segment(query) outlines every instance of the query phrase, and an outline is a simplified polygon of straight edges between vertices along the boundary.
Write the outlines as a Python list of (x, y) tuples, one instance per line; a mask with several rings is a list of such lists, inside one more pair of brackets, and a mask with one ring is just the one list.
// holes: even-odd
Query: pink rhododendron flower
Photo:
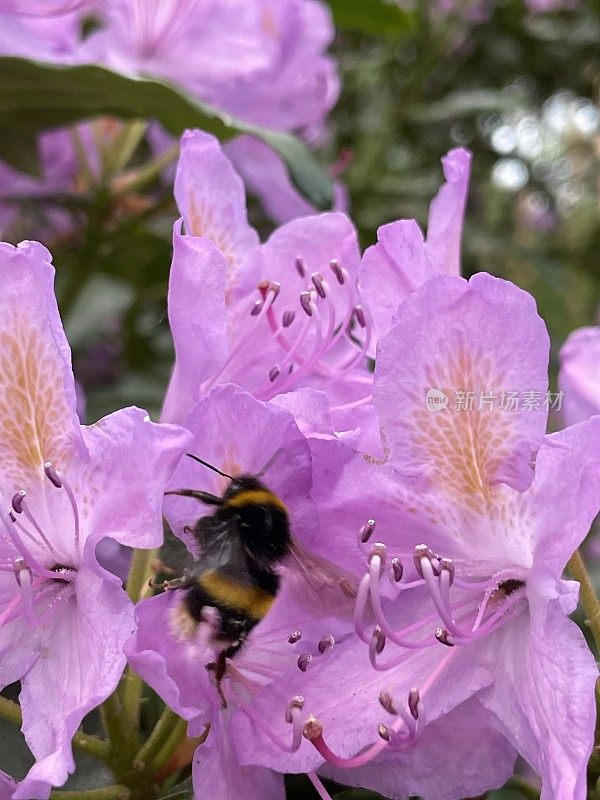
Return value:
[(361, 291), (371, 311), (375, 333), (371, 350), (373, 356), (376, 342), (388, 329), (401, 302), (412, 292), (434, 275), (460, 275), (462, 230), (469, 183), (471, 154), (460, 147), (449, 152), (442, 160), (446, 182), (440, 189), (430, 205), (426, 240), (416, 220), (399, 220), (379, 227), (377, 244), (367, 249), (363, 257), (359, 279)]
[(163, 0), (150, 6), (142, 0), (106, 0), (98, 6), (104, 25), (86, 40), (81, 52), (95, 61), (128, 73), (162, 76), (184, 87), (207, 102), (251, 122), (280, 130), (300, 129), (321, 122), (337, 98), (338, 86), (333, 61), (323, 54), (334, 36), (330, 16), (322, 4), (313, 0), (256, 0), (250, 3), (243, 0)]
[[(149, 3), (143, 0), (108, 0), (44, 3), (45, 14), (18, 0), (6, 0), (0, 7), (0, 53), (63, 63), (96, 63), (127, 74), (163, 78), (207, 103), (249, 122), (277, 130), (299, 132), (309, 140), (322, 124), (338, 98), (339, 86), (335, 63), (325, 52), (335, 35), (330, 12), (317, 0), (165, 0)], [(305, 212), (306, 202), (291, 184), (282, 160), (265, 145), (242, 139), (231, 143), (231, 155), (257, 195), (276, 219), (285, 220)], [(18, 174), (9, 182), (4, 182), (2, 194), (12, 198), (23, 193), (22, 178)], [(81, 19), (91, 11), (100, 24), (91, 35), (81, 39)], [(36, 181), (30, 192), (51, 191), (49, 181)], [(165, 134), (150, 137), (161, 148), (172, 142)], [(64, 149), (72, 163), (72, 172), (78, 168), (76, 154), (71, 146)], [(42, 151), (43, 175), (52, 170)], [(345, 194), (338, 188), (337, 201), (344, 204)]]
[(38, 144), (42, 174), (41, 178), (35, 178), (24, 174), (0, 161), (0, 236), (5, 236), (8, 231), (18, 227), (21, 222), (21, 214), (18, 201), (24, 198), (41, 201), (39, 215), (44, 221), (40, 226), (40, 238), (51, 231), (68, 230), (72, 223), (67, 212), (59, 210), (55, 203), (49, 203), (48, 198), (74, 187), (77, 171), (72, 139), (68, 131), (61, 129), (42, 134), (38, 139)]
[(173, 259), (169, 289), (169, 317), (176, 350), (176, 364), (164, 404), (163, 419), (182, 422), (195, 402), (215, 385), (233, 381), (264, 401), (303, 385), (323, 390), (336, 410), (336, 428), (355, 427), (347, 418), (358, 400), (358, 410), (369, 400), (372, 375), (367, 368), (366, 350), (369, 344), (370, 321), (357, 293), (356, 280), (360, 259), (355, 229), (347, 217), (335, 212), (297, 219), (281, 227), (261, 246), (257, 232), (247, 222), (243, 183), (213, 137), (198, 131), (184, 135), (174, 192), (184, 220), (175, 226)]
[(0, 54), (64, 63), (72, 63), (79, 40), (79, 30), (80, 14), (84, 9), (84, 4), (75, 2), (31, 3), (21, 0), (3, 0), (0, 4)]
[[(196, 640), (184, 640), (173, 622), (174, 610), (181, 601), (181, 591), (175, 590), (139, 603), (136, 610), (139, 629), (126, 648), (131, 665), (181, 717), (189, 721), (188, 733), (192, 736), (201, 734), (206, 723), (212, 723), (207, 743), (199, 748), (194, 759), (194, 783), (198, 796), (212, 796), (232, 800), (284, 797), (283, 778), (266, 769), (238, 762), (240, 719), (248, 719), (252, 727), (269, 737), (272, 721), (252, 700), (264, 687), (276, 684), (285, 674), (300, 676), (313, 661), (326, 660), (334, 645), (354, 636), (350, 599), (338, 585), (326, 585), (313, 568), (314, 587), (292, 559), (288, 568), (282, 567), (282, 585), (265, 618), (251, 632), (242, 649), (229, 662), (221, 688), (228, 705), (225, 709), (205, 665), (215, 660), (214, 650), (200, 631)], [(259, 401), (236, 386), (217, 387), (194, 408), (186, 423), (195, 436), (193, 451), (228, 474), (261, 473), (266, 466), (265, 482), (287, 506), (294, 538), (309, 549), (322, 534), (315, 508), (311, 501), (312, 471), (309, 445), (290, 412), (269, 403)], [(230, 481), (189, 459), (182, 459), (170, 482), (170, 489), (197, 488), (221, 496)], [(211, 511), (192, 499), (174, 496), (165, 498), (166, 515), (175, 531), (194, 546), (184, 528)], [(302, 703), (291, 692), (277, 712), (283, 718), (287, 710), (290, 720), (280, 742), (282, 749), (295, 753), (302, 743)]]
[(560, 363), (559, 386), (563, 393), (562, 410), (565, 421), (570, 425), (587, 419), (593, 415), (600, 414), (600, 326), (590, 326), (575, 331), (568, 337), (559, 354)]
[[(457, 798), (499, 785), (511, 772), (517, 750), (542, 777), (544, 800), (584, 800), (587, 761), (593, 744), (596, 664), (578, 627), (567, 618), (577, 604), (577, 584), (561, 579), (566, 562), (585, 536), (600, 506), (600, 419), (596, 419), (544, 437), (548, 337), (531, 298), (515, 286), (481, 273), (470, 280), (434, 277), (404, 302), (389, 333), (380, 341), (373, 393), (390, 464), (350, 459), (342, 478), (335, 477), (336, 497), (327, 507), (332, 482), (315, 474), (313, 495), (323, 528), (342, 541), (341, 518), (352, 526), (376, 516), (379, 543), (368, 549), (375, 522), (364, 525), (358, 542), (367, 553), (368, 569), (360, 584), (355, 612), (356, 631), (366, 644), (363, 659), (344, 660), (343, 646), (293, 686), (317, 717), (304, 731), (316, 750), (300, 766), (378, 790), (388, 797)], [(451, 719), (453, 731), (467, 730), (482, 744), (493, 730), (506, 739), (491, 759), (482, 758), (474, 768), (464, 766), (461, 736), (437, 735)], [(266, 742), (247, 739), (240, 758), (282, 769), (282, 754)], [(273, 714), (289, 687), (284, 683), (256, 698), (267, 715)], [(330, 692), (341, 680), (353, 690), (349, 711)], [(434, 782), (431, 773), (438, 765), (430, 750), (433, 740), (444, 757), (443, 781)], [(399, 768), (413, 754), (409, 774)], [(507, 401), (516, 394), (521, 400), (517, 407)]]
[(114, 691), (125, 664), (123, 645), (134, 629), (133, 607), (119, 581), (100, 567), (94, 554), (97, 543), (106, 536), (133, 547), (154, 548), (162, 541), (161, 509), (164, 486), (190, 437), (180, 428), (152, 424), (143, 410), (132, 408), (119, 411), (89, 427), (80, 426), (76, 413), (76, 392), (70, 364), (70, 356), (53, 293), (53, 271), (48, 251), (36, 242), (26, 242), (17, 247), (0, 244), (0, 267), (3, 291), (0, 300), (1, 401), (0, 406), (0, 646), (0, 688), (20, 679), (24, 736), (37, 761), (13, 794), (16, 800), (48, 797), (51, 785), (62, 785), (74, 767), (70, 742), (84, 716)]

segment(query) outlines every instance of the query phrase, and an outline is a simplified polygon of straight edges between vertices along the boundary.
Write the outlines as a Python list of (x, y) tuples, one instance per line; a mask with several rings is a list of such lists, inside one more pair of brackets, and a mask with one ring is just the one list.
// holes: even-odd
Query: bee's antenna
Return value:
[(235, 480), (232, 476), (222, 471), (216, 467), (205, 461), (201, 459), (195, 455), (190, 453), (186, 453), (187, 456), (205, 466), (220, 475), (229, 479), (233, 481)]
[(268, 470), (272, 467), (274, 463), (282, 452), (284, 448), (280, 447), (270, 458), (265, 466), (261, 470), (257, 475), (262, 478)]

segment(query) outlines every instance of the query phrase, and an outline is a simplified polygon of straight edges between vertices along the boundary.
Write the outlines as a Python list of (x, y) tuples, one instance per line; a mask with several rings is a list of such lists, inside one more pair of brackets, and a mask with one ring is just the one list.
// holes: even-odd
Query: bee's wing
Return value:
[(159, 552), (159, 571), (170, 577), (174, 575), (178, 576), (182, 575), (185, 570), (189, 570), (193, 565), (195, 559), (193, 554), (187, 547), (185, 542), (174, 534), (171, 529), (166, 520), (164, 520), (164, 541)]
[(296, 540), (293, 540), (290, 550), (290, 558), (286, 564), (290, 569), (300, 572), (308, 584), (326, 605), (330, 602), (338, 602), (344, 598), (349, 601), (356, 597), (358, 589), (358, 581), (352, 574), (330, 561), (308, 550)]
[(247, 555), (239, 535), (238, 524), (235, 518), (220, 519), (217, 515), (200, 518), (195, 526), (194, 534), (199, 546), (199, 553), (194, 570), (195, 575), (215, 569), (227, 574), (238, 582), (251, 585), (253, 581), (249, 573)]

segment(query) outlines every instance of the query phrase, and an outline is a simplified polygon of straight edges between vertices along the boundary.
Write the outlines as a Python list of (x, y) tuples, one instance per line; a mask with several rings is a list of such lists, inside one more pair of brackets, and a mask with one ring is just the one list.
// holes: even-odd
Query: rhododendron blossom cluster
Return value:
[[(515, 222), (509, 266), (493, 259), (500, 240), (480, 235), (482, 218), (543, 215), (563, 221), (592, 196), (584, 154), (600, 128), (591, 98), (599, 70), (589, 51), (598, 11), (573, 0), (525, 0), (519, 3), (280, 0), (0, 0), (0, 800), (347, 800), (507, 800), (507, 791), (538, 800), (596, 800), (600, 797), (599, 578), (593, 555), (600, 502), (600, 327), (579, 315), (556, 343), (549, 309), (567, 289), (557, 279), (546, 297), (537, 280), (558, 274), (560, 238), (577, 240), (572, 261), (580, 262), (587, 221), (570, 237), (553, 230), (541, 266), (527, 259), (534, 228)], [(586, 53), (576, 93), (563, 98), (573, 120), (560, 118), (560, 91), (544, 102), (546, 65), (576, 41)], [(541, 80), (520, 79), (519, 52), (530, 49)], [(489, 86), (460, 79), (474, 65), (490, 79)], [(579, 300), (561, 296), (566, 319)], [(536, 119), (554, 130), (551, 149)], [(479, 138), (490, 152), (472, 157)], [(493, 23), (503, 35), (487, 39)]]
[[(578, 603), (578, 585), (563, 574), (600, 508), (600, 419), (594, 415), (593, 330), (579, 332), (563, 349), (561, 382), (569, 403), (571, 428), (547, 434), (547, 409), (506, 404), (506, 393), (547, 393), (549, 337), (530, 294), (483, 271), (466, 280), (460, 276), (462, 228), (469, 182), (470, 154), (455, 148), (443, 160), (445, 181), (431, 204), (426, 235), (413, 220), (399, 220), (380, 227), (377, 244), (361, 253), (353, 222), (339, 211), (288, 220), (263, 241), (248, 221), (244, 185), (231, 158), (212, 135), (190, 130), (182, 138), (174, 192), (181, 217), (174, 225), (167, 312), (176, 354), (160, 423), (137, 408), (125, 408), (87, 427), (79, 423), (69, 348), (55, 303), (50, 253), (36, 242), (0, 246), (0, 385), (0, 680), (3, 688), (20, 680), (20, 708), (3, 697), (0, 712), (22, 714), (22, 731), (36, 762), (21, 781), (0, 774), (0, 795), (14, 800), (45, 799), (74, 771), (73, 745), (107, 762), (117, 783), (116, 796), (159, 797), (160, 786), (187, 769), (195, 798), (284, 800), (286, 773), (305, 773), (323, 799), (329, 797), (326, 780), (376, 790), (386, 797), (460, 800), (499, 787), (512, 775), (518, 755), (539, 775), (543, 800), (584, 800), (587, 768), (594, 743), (596, 662), (572, 614)], [(275, 598), (218, 673), (220, 611), (206, 603), (193, 631), (179, 626), (182, 592), (166, 546), (178, 546), (185, 563), (203, 566), (194, 526), (206, 524), (233, 477), (257, 474), (286, 510), (300, 556), (278, 564)], [(132, 2), (112, 4), (105, 27), (88, 39), (87, 48), (130, 68), (181, 69), (183, 61), (171, 64), (167, 38), (183, 35), (194, 2), (166, 8), (159, 19)], [(106, 538), (135, 549), (126, 586), (97, 560), (96, 547)], [(139, 719), (145, 683), (165, 705), (148, 738), (140, 737)], [(263, 39), (247, 39), (243, 56), (269, 75)], [(87, 714), (100, 706), (106, 737), (88, 736), (79, 728)], [(265, 3), (262, 36), (271, 36), (284, 10)], [(117, 15), (129, 15), (128, 38), (110, 38)], [(223, 80), (234, 80), (239, 63), (223, 64)], [(223, 552), (236, 550), (222, 523)], [(241, 5), (236, 24), (251, 24)], [(204, 13), (220, 14), (218, 2)]]

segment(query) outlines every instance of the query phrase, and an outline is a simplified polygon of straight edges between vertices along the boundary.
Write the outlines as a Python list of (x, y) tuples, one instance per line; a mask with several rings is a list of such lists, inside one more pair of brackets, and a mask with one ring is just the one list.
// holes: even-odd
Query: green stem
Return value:
[(128, 123), (123, 123), (120, 131), (112, 141), (104, 142), (101, 149), (102, 163), (102, 179), (104, 183), (125, 167), (129, 162), (145, 134), (148, 127), (148, 122), (144, 120), (135, 120)]
[[(152, 565), (157, 556), (157, 550), (134, 550), (126, 586), (129, 598), (135, 603), (142, 597), (152, 573)], [(142, 697), (143, 685), (142, 679), (128, 666), (121, 687), (121, 696), (123, 707), (123, 712), (126, 720), (139, 729), (140, 706)]]
[[(107, 742), (101, 740), (94, 736), (78, 732), (74, 736), (72, 742), (73, 746), (79, 750), (100, 760), (107, 761), (109, 753), (109, 746)], [(22, 716), (19, 704), (6, 698), (0, 696), (0, 717), (20, 727), (22, 724)]]
[(128, 787), (116, 784), (105, 787), (95, 789), (76, 791), (53, 791), (51, 794), (51, 800), (129, 800), (131, 793)]
[(521, 776), (515, 775), (505, 784), (506, 788), (512, 789), (520, 793), (521, 795), (529, 800), (540, 800), (540, 793), (535, 786), (534, 786)]
[(134, 765), (139, 769), (144, 769), (146, 764), (153, 760), (167, 742), (180, 719), (170, 708), (165, 707), (159, 719), (149, 737), (134, 758)]
[(163, 153), (140, 168), (121, 173), (113, 178), (111, 182), (111, 187), (114, 194), (121, 194), (142, 189), (157, 180), (166, 167), (167, 167), (177, 159), (179, 152), (179, 143), (177, 142)]
[(148, 581), (151, 576), (151, 568), (153, 563), (157, 557), (157, 550), (135, 550), (133, 554), (126, 586), (128, 595), (134, 603), (138, 601), (147, 585)]
[(4, 697), (0, 696), (0, 717), (10, 722), (11, 723), (20, 727), (22, 723), (22, 719), (21, 710), (19, 704)]
[(128, 726), (128, 720), (125, 719), (123, 706), (117, 690), (103, 702), (100, 708), (110, 748), (110, 762), (118, 778), (130, 768), (131, 759), (138, 746), (138, 734), (137, 725), (133, 727)]
[(156, 775), (165, 767), (180, 741), (185, 737), (187, 729), (187, 721), (178, 718), (170, 734), (162, 747), (151, 762), (149, 766), (151, 774)]
[(597, 654), (600, 654), (600, 604), (583, 558), (580, 551), (576, 551), (571, 558), (568, 564), (568, 571), (571, 576), (580, 583), (580, 602), (586, 616), (586, 623), (590, 629), (594, 640)]
[(128, 666), (121, 682), (121, 698), (122, 702), (124, 719), (139, 729), (141, 698), (142, 700), (143, 683), (142, 679)]

